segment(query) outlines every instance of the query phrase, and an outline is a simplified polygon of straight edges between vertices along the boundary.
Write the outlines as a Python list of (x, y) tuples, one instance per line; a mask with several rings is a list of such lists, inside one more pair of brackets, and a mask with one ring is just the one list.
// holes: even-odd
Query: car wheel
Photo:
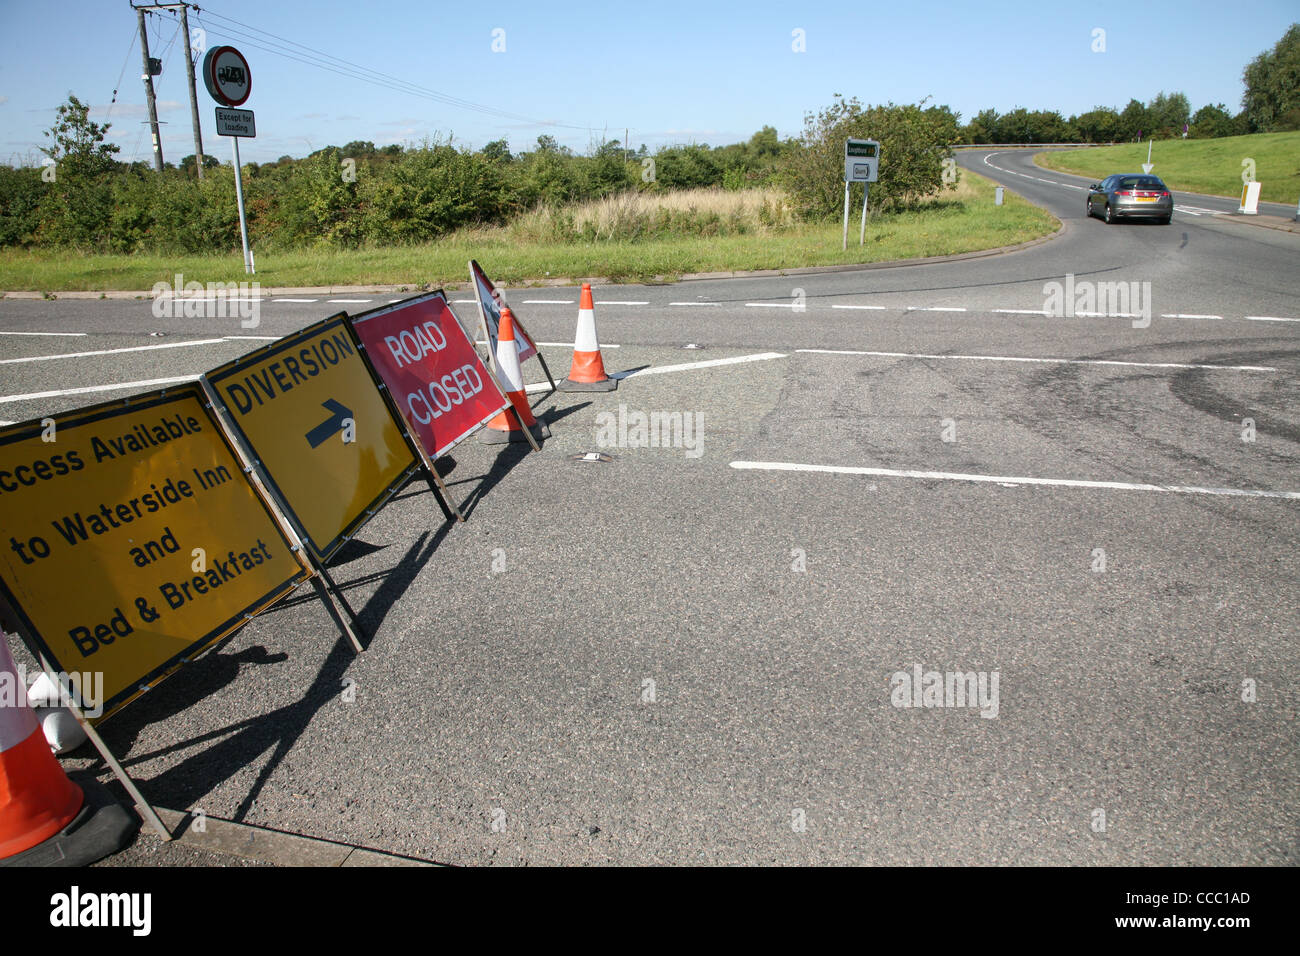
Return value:
[(1108, 224), (1115, 224), (1116, 219), (1113, 213), (1111, 205), (1107, 203), (1104, 210), (1104, 221)]
[(1090, 199), (1088, 199), (1086, 203), (1086, 217), (1090, 218), (1094, 215), (1093, 211), (1093, 207)]
[(1158, 220), (1158, 223), (1162, 225), (1169, 225), (1173, 219), (1171, 215)]

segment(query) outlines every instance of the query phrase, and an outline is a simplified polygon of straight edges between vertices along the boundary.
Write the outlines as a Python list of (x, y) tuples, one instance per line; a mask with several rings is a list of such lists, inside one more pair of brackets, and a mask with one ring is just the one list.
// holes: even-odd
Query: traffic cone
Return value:
[(568, 377), (557, 386), (562, 391), (608, 391), (617, 389), (618, 381), (609, 377), (605, 370), (597, 336), (591, 287), (589, 283), (584, 283), (581, 290), (580, 305), (571, 370)]
[(483, 434), (483, 442), (490, 444), (500, 444), (527, 440), (522, 427), (528, 428), (536, 438), (549, 437), (550, 433), (545, 423), (537, 421), (530, 408), (523, 383), (513, 315), (509, 307), (502, 307), (497, 346), (497, 365), (501, 373), (503, 386), (512, 405), (511, 409), (504, 410), (489, 422)]
[(120, 849), (134, 830), (134, 822), (116, 802), (109, 800), (117, 815), (101, 800), (87, 802), (86, 794), (66, 776), (53, 753), (27, 700), (24, 684), (16, 669), (5, 638), (0, 631), (0, 865), (85, 865)]

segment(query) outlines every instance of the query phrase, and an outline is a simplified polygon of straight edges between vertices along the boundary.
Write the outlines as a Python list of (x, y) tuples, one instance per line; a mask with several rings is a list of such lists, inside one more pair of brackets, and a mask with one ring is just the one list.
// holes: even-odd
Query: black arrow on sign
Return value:
[(333, 435), (343, 429), (345, 419), (352, 418), (352, 411), (336, 400), (330, 399), (323, 403), (322, 406), (333, 413), (331, 418), (310, 430), (305, 436), (311, 448), (316, 448), (327, 440)]

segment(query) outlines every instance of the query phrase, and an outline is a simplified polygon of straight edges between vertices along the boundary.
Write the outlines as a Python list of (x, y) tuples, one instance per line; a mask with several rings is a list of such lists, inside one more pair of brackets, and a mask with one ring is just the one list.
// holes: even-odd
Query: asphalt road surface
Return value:
[[(471, 442), (455, 451), (450, 487), (470, 511), (467, 524), (447, 526), (424, 485), (411, 485), (365, 527), (331, 569), (372, 638), (355, 657), (307, 587), (102, 725), (104, 736), (150, 799), (163, 806), (449, 863), (1296, 864), (1300, 767), (1295, 740), (1300, 511), (1300, 237), (1213, 216), (1214, 201), (1179, 195), (1173, 224), (1109, 226), (1084, 216), (1083, 179), (1034, 168), (1027, 153), (966, 151), (959, 160), (1052, 211), (1065, 225), (1059, 237), (1015, 254), (924, 265), (596, 289), (597, 319), (610, 371), (646, 368), (609, 393), (533, 394), (554, 433), (540, 454)], [(0, 420), (19, 421), (183, 380), (340, 309), (363, 310), (398, 296), (356, 294), (261, 302), (255, 328), (231, 318), (157, 318), (149, 301), (0, 301)], [(508, 292), (560, 377), (576, 320), (577, 289)], [(695, 430), (672, 447), (602, 447), (597, 415), (678, 412)], [(928, 672), (973, 674), (982, 693), (971, 704), (914, 691)], [(574, 461), (592, 450), (613, 456), (607, 464)]]

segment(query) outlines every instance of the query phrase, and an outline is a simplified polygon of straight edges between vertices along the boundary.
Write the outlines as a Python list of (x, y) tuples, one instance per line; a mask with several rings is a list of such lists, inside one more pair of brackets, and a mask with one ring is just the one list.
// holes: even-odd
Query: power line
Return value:
[(257, 36), (219, 24), (211, 27), (215, 32), (241, 38), (255, 48), (321, 69), (384, 88), (431, 100), (445, 105), (535, 125), (580, 130), (590, 133), (592, 128), (549, 120), (541, 120), (462, 99), (354, 63), (209, 10), (204, 10), (207, 15), (254, 32)]

